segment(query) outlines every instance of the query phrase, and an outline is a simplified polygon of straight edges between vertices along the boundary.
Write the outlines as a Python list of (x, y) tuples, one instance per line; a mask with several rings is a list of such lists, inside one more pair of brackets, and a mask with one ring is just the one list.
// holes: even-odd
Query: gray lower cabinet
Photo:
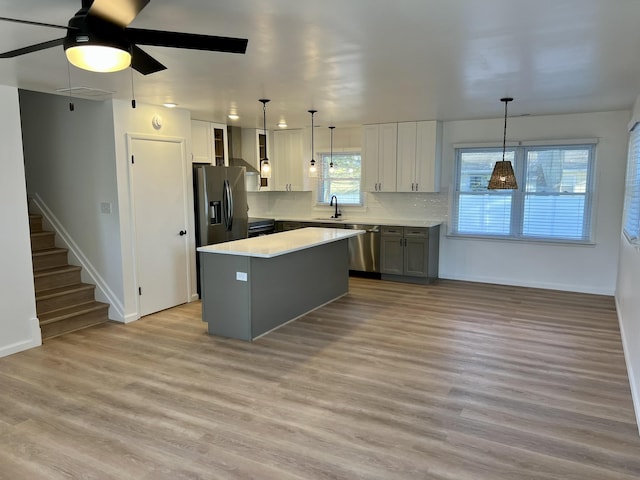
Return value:
[(380, 257), (382, 277), (392, 280), (403, 280), (413, 282), (425, 283), (434, 280), (438, 275), (439, 226), (429, 227), (383, 226), (381, 233), (381, 250)]

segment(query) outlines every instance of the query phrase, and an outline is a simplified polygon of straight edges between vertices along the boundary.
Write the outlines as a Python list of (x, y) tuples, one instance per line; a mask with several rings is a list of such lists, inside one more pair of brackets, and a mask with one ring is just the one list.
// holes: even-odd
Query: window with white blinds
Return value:
[(636, 124), (630, 135), (626, 181), (625, 190), (624, 221), (623, 230), (628, 240), (633, 243), (640, 243), (640, 126)]
[(488, 190), (487, 186), (495, 162), (502, 159), (502, 148), (456, 148), (456, 181), (452, 214), (452, 235), (494, 237), (514, 239), (589, 243), (591, 239), (592, 192), (595, 144), (582, 145), (565, 145), (508, 147), (505, 159), (512, 161), (519, 188), (515, 190)]

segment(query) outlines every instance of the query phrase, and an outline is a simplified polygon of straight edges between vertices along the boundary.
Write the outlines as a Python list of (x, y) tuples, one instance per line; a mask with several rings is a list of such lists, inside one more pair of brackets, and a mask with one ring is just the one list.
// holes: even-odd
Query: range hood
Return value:
[(241, 127), (227, 126), (228, 153), (229, 155), (229, 166), (236, 166), (245, 167), (247, 174), (259, 174), (259, 171), (252, 165), (248, 162), (244, 160), (242, 153), (242, 131)]

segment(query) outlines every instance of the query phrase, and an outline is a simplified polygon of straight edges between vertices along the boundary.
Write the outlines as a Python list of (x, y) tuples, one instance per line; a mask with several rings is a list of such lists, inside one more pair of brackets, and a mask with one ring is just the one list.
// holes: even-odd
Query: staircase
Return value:
[(42, 230), (42, 216), (30, 214), (29, 219), (31, 235), (31, 243), (36, 301), (36, 309), (40, 325), (43, 340), (108, 321), (108, 309), (109, 305), (95, 301), (94, 292), (96, 286), (81, 283), (81, 267), (67, 264), (67, 249), (55, 247), (55, 232)]

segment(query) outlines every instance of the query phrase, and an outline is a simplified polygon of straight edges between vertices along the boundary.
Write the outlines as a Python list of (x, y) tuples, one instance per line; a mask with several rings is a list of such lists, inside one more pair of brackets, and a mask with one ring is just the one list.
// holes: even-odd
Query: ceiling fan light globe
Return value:
[(128, 51), (115, 47), (103, 45), (77, 45), (66, 48), (65, 52), (68, 60), (72, 65), (88, 71), (106, 73), (119, 71), (129, 67), (131, 63), (131, 55)]

